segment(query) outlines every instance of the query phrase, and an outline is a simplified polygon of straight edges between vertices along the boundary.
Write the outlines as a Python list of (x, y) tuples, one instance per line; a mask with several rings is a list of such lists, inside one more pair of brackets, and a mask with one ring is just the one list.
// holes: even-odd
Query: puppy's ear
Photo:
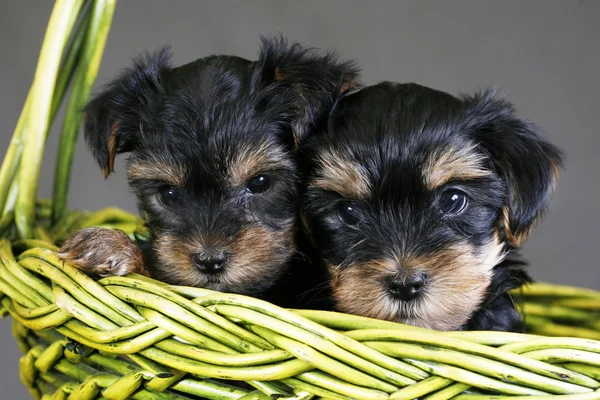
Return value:
[(314, 129), (316, 125), (324, 119), (335, 102), (340, 96), (358, 85), (357, 79), (360, 71), (352, 61), (340, 61), (336, 53), (330, 52), (321, 52), (313, 48), (305, 48), (297, 43), (289, 44), (284, 37), (268, 38), (261, 37), (262, 45), (258, 63), (263, 84), (272, 85), (276, 88), (276, 100), (287, 107), (287, 118), (291, 124), (294, 144), (296, 148)]
[(170, 52), (168, 48), (164, 48), (153, 54), (142, 56), (134, 61), (132, 66), (124, 71), (119, 77), (108, 84), (106, 88), (89, 102), (85, 111), (85, 119), (84, 134), (87, 144), (106, 177), (113, 171), (115, 154), (131, 151), (135, 146), (144, 128), (148, 126), (153, 119), (162, 90), (161, 80), (169, 69)]
[(500, 98), (492, 90), (483, 94), (466, 98), (468, 129), (474, 133), (476, 140), (491, 157), (494, 166), (505, 182), (508, 192), (501, 218), (501, 227), (508, 242), (515, 246), (520, 246), (537, 220), (541, 217), (547, 206), (563, 163), (561, 150), (542, 138), (540, 130), (532, 123), (518, 117), (512, 104)]

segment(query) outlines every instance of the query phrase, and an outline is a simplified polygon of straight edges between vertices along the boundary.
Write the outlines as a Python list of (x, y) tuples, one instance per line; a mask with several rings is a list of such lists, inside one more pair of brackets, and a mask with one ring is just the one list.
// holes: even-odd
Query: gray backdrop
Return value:
[[(558, 1), (379, 1), (165, 1), (129, 0), (118, 3), (98, 82), (105, 82), (128, 63), (131, 55), (166, 44), (173, 44), (176, 64), (215, 53), (233, 54), (251, 58), (256, 57), (259, 34), (284, 33), (293, 39), (320, 47), (338, 49), (344, 56), (357, 59), (364, 69), (364, 82), (369, 84), (383, 80), (412, 81), (455, 93), (472, 91), (496, 84), (517, 106), (521, 113), (539, 124), (568, 155), (567, 169), (562, 176), (548, 216), (533, 234), (526, 246), (526, 255), (531, 263), (531, 271), (537, 279), (600, 289), (600, 276), (597, 262), (600, 215), (597, 206), (600, 193), (598, 185), (600, 137), (598, 133), (600, 38), (600, 1), (588, 0)], [(0, 3), (0, 43), (3, 60), (0, 65), (0, 151), (6, 149), (32, 78), (42, 39), (53, 1), (11, 0)], [(77, 151), (71, 189), (70, 207), (94, 209), (112, 205), (135, 211), (135, 203), (127, 188), (121, 159), (112, 178), (106, 181), (81, 144)], [(1, 350), (0, 399), (29, 398), (18, 379), (18, 350), (11, 336), (11, 319), (0, 320), (0, 346)], [(57, 137), (55, 129), (49, 140), (40, 190), (40, 196), (49, 196)]]

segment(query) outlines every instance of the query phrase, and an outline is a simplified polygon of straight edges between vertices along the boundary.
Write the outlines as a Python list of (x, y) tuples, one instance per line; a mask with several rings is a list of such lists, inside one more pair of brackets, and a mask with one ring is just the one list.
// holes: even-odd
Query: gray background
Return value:
[[(597, 262), (600, 216), (598, 210), (600, 137), (598, 133), (600, 38), (600, 1), (585, 0), (561, 1), (368, 1), (165, 1), (129, 0), (119, 2), (98, 79), (99, 83), (105, 82), (128, 63), (131, 55), (166, 44), (173, 44), (176, 64), (215, 53), (234, 54), (253, 59), (257, 53), (258, 35), (283, 32), (293, 39), (319, 47), (338, 49), (345, 57), (357, 59), (364, 69), (364, 83), (375, 83), (382, 80), (413, 81), (453, 93), (474, 91), (481, 87), (496, 85), (516, 104), (521, 113), (539, 124), (568, 155), (567, 169), (562, 175), (549, 214), (527, 243), (525, 253), (531, 263), (531, 271), (537, 279), (600, 289), (600, 274)], [(6, 148), (32, 78), (42, 40), (53, 1), (11, 0), (0, 3), (0, 43), (3, 60), (0, 65), (0, 151)], [(135, 203), (127, 188), (121, 159), (112, 178), (105, 181), (83, 146), (78, 146), (69, 203), (71, 207), (93, 209), (113, 205), (135, 212)], [(10, 333), (10, 319), (0, 320), (0, 346), (1, 352), (0, 399), (29, 398), (18, 378), (18, 351)], [(57, 138), (56, 129), (49, 139), (40, 194), (49, 197)]]

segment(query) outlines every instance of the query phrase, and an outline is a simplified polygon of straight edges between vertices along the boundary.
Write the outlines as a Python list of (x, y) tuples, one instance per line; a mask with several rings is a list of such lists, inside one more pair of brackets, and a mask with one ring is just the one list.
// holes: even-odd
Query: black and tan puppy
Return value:
[(507, 291), (529, 280), (516, 251), (546, 208), (561, 162), (560, 151), (542, 138), (533, 124), (516, 116), (512, 105), (490, 93), (457, 98), (445, 93), (414, 84), (381, 83), (346, 95), (339, 100), (332, 113), (327, 130), (307, 140), (303, 152), (308, 173), (303, 208), (303, 220), (330, 271), (332, 296), (339, 311), (442, 330), (466, 329), (487, 330), (520, 330), (520, 318)]
[[(150, 231), (149, 251), (144, 256), (149, 275), (166, 282), (258, 296), (268, 290), (287, 270), (296, 251), (294, 235), (296, 228), (298, 171), (295, 151), (299, 143), (315, 129), (328, 114), (338, 94), (351, 86), (357, 72), (352, 63), (338, 61), (334, 55), (287, 44), (283, 39), (263, 40), (258, 62), (231, 56), (210, 56), (176, 68), (170, 66), (168, 53), (164, 51), (139, 60), (89, 103), (86, 113), (85, 139), (106, 177), (112, 172), (115, 155), (128, 152), (127, 171), (129, 185), (137, 197), (140, 209)], [(78, 232), (66, 241), (61, 250), (61, 255), (87, 271), (101, 275), (111, 275), (142, 271), (141, 252), (119, 231), (93, 229)]]

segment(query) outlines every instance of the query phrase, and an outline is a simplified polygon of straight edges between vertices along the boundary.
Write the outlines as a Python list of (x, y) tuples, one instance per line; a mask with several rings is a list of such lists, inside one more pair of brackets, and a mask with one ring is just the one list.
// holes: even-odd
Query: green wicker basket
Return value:
[[(111, 277), (96, 281), (56, 257), (56, 245), (77, 228), (95, 226), (116, 227), (132, 235), (139, 225), (137, 217), (113, 208), (92, 213), (67, 211), (66, 202), (70, 169), (81, 116), (79, 111), (86, 101), (96, 76), (115, 5), (115, 0), (58, 0), (52, 13), (33, 84), (0, 171), (0, 314), (13, 317), (13, 333), (24, 355), (20, 361), (20, 377), (34, 398), (51, 399), (301, 399), (325, 398), (338, 399), (520, 399), (530, 395), (537, 399), (600, 399), (600, 293), (591, 290), (540, 283), (526, 287), (522, 294), (529, 334), (490, 332), (440, 332), (332, 312), (285, 310), (257, 299), (196, 288), (167, 285), (141, 276)], [(36, 200), (41, 161), (46, 136), (69, 85), (70, 91), (56, 170), (52, 201)]]

